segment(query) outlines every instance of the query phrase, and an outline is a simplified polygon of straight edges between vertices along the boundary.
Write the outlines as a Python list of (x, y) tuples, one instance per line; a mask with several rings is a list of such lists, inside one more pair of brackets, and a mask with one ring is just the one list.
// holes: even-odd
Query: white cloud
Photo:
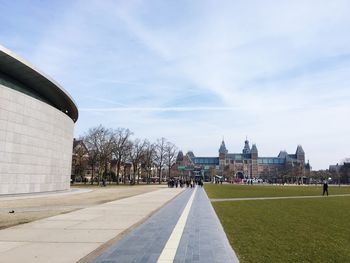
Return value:
[(65, 12), (48, 23), (33, 53), (28, 55), (31, 61), (58, 80), (71, 93), (80, 106), (80, 119), (77, 125), (77, 133), (81, 133), (90, 126), (100, 124), (129, 127), (140, 137), (154, 138), (163, 136), (173, 141), (184, 149), (192, 149), (198, 154), (215, 155), (223, 134), (232, 151), (240, 151), (246, 135), (257, 144), (261, 155), (276, 155), (281, 148), (293, 152), (298, 144), (303, 144), (307, 154), (315, 168), (325, 168), (331, 163), (346, 156), (350, 145), (347, 135), (350, 130), (350, 125), (344, 121), (349, 114), (350, 82), (350, 22), (348, 1), (239, 1), (187, 1), (182, 2), (144, 1), (77, 1), (64, 8)]

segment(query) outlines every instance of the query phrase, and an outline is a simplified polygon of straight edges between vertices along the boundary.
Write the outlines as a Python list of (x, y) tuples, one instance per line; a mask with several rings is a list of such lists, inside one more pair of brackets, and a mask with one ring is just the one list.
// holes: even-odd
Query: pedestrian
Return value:
[(323, 187), (323, 197), (326, 192), (328, 197), (328, 184), (327, 180), (324, 180)]

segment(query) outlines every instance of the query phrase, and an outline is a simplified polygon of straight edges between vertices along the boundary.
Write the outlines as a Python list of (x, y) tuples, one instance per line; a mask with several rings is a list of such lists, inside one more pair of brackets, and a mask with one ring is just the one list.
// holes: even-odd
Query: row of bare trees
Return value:
[[(114, 181), (118, 184), (122, 182), (125, 184), (128, 181), (133, 184), (140, 182), (140, 178), (149, 183), (154, 172), (156, 172), (159, 184), (164, 177), (171, 177), (171, 169), (175, 162), (177, 153), (177, 148), (174, 144), (163, 138), (158, 139), (153, 143), (145, 139), (132, 139), (133, 133), (128, 129), (122, 128), (112, 129), (99, 125), (88, 130), (86, 134), (80, 138), (84, 143), (87, 153), (88, 163), (91, 169), (91, 183), (95, 182), (99, 183), (104, 178), (110, 181)], [(121, 169), (125, 171), (125, 165), (131, 167), (129, 174), (121, 173)]]

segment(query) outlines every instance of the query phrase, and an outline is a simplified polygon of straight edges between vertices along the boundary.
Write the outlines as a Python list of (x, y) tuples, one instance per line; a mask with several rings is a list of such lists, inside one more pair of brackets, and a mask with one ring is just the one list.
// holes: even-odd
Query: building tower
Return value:
[(305, 153), (301, 145), (298, 145), (297, 148), (295, 155), (297, 160), (300, 162), (300, 169), (301, 167), (300, 172), (302, 174), (298, 175), (303, 177), (305, 174)]
[(228, 149), (227, 151), (225, 144), (224, 139), (223, 139), (220, 146), (219, 151), (219, 164), (220, 166), (224, 166), (225, 164), (226, 154), (228, 153)]
[(251, 151), (251, 175), (253, 178), (257, 178), (258, 176), (258, 150), (255, 144), (253, 144), (250, 153)]
[(182, 151), (181, 149), (178, 153), (176, 160), (177, 165), (178, 164), (181, 164), (184, 160), (184, 156)]
[(246, 138), (244, 147), (243, 149), (242, 152), (244, 154), (250, 154), (251, 152), (251, 150), (249, 144), (249, 142)]
[(298, 145), (297, 148), (296, 152), (295, 156), (296, 154), (296, 159), (300, 161), (304, 166), (305, 162), (305, 153), (301, 145)]

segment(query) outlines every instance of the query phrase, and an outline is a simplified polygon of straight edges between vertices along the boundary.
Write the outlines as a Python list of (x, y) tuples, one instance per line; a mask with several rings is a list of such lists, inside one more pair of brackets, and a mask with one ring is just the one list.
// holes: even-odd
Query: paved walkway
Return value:
[[(195, 189), (188, 189), (142, 224), (120, 241), (115, 243), (106, 251), (94, 260), (95, 263), (131, 262), (138, 263), (174, 262), (179, 263), (234, 263), (239, 261), (228, 242), (227, 238), (217, 217), (204, 190), (197, 186), (192, 205), (188, 206), (192, 195)], [(189, 207), (189, 212), (186, 217), (183, 235), (179, 234), (176, 230), (182, 223), (185, 207)], [(173, 251), (163, 251), (168, 249), (170, 250), (175, 249), (174, 259), (166, 253)], [(168, 240), (174, 240), (170, 237), (179, 238), (179, 244), (173, 241), (169, 244)], [(176, 244), (175, 248), (172, 244)]]
[(29, 199), (36, 198), (62, 196), (73, 195), (83, 193), (87, 193), (92, 191), (91, 189), (81, 188), (82, 189), (75, 188), (71, 188), (67, 190), (57, 191), (44, 192), (32, 193), (14, 194), (10, 194), (0, 195), (0, 201), (7, 201), (25, 199)]
[(83, 209), (73, 212), (56, 216), (9, 228), (0, 231), (0, 262), (41, 262), (45, 263), (66, 262), (75, 262), (92, 252), (96, 253), (96, 250), (101, 249), (109, 242), (120, 239), (129, 230), (148, 218), (152, 214), (183, 191), (183, 189), (170, 189), (166, 188), (155, 191)]
[(330, 195), (326, 196), (319, 195), (321, 196), (293, 196), (275, 197), (260, 197), (242, 198), (228, 198), (214, 199), (210, 199), (211, 202), (226, 202), (239, 201), (258, 200), (271, 200), (290, 199), (296, 199), (315, 198), (322, 198), (339, 197), (343, 197), (350, 196), (350, 194), (337, 194), (335, 195)]
[(67, 262), (126, 263), (130, 262), (139, 263), (168, 263), (172, 262), (181, 263), (234, 263), (239, 261), (230, 245), (219, 221), (203, 188), (197, 187), (193, 189), (167, 188), (103, 204), (9, 228), (0, 231), (0, 262), (38, 262), (63, 263)]

